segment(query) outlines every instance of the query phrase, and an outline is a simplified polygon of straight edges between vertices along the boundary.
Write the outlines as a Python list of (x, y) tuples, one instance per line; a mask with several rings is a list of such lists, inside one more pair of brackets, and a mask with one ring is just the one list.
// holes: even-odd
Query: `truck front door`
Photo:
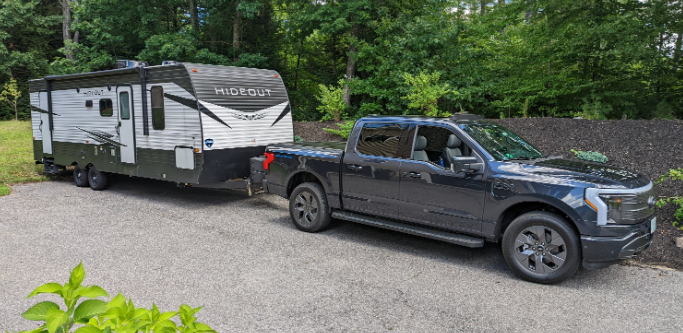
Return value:
[[(461, 154), (467, 156), (477, 156), (469, 148), (461, 142), (457, 147), (448, 148), (448, 139), (451, 134), (456, 135), (452, 130), (444, 126), (419, 126), (415, 137), (422, 136), (427, 141), (426, 146), (418, 152), (414, 151), (410, 155), (410, 159), (403, 160), (400, 170), (401, 174), (400, 187), (400, 219), (413, 222), (480, 236), (485, 194), (485, 183), (483, 179), (483, 172), (467, 173), (457, 170), (451, 171), (448, 161), (441, 160), (444, 148), (455, 149)], [(412, 140), (408, 140), (413, 148)], [(411, 129), (413, 136), (415, 131)]]
[[(344, 157), (342, 168), (343, 178), (343, 204), (345, 209), (361, 212), (383, 217), (398, 218), (399, 174), (401, 160), (398, 156), (398, 146), (404, 126), (400, 124), (386, 123), (364, 123), (356, 142), (356, 147), (349, 147)], [(350, 138), (352, 143), (354, 138)]]

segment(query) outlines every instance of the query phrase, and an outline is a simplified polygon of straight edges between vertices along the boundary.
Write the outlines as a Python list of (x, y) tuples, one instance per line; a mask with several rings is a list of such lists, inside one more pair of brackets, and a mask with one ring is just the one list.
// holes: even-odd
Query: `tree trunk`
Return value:
[(298, 79), (299, 75), (300, 63), (301, 54), (303, 51), (303, 45), (305, 37), (303, 35), (300, 42), (300, 47), (299, 52), (297, 58), (297, 63), (295, 75), (295, 80), (294, 89), (296, 92), (298, 85)]
[(481, 0), (480, 3), (480, 13), (482, 16), (485, 15), (486, 3), (488, 1), (484, 0)]
[[(353, 57), (357, 50), (354, 44), (355, 40), (359, 35), (360, 31), (360, 24), (356, 23), (352, 25), (351, 33), (352, 39), (349, 47), (349, 51), (346, 71), (345, 76), (345, 80), (349, 80), (353, 78), (354, 74), (355, 74), (356, 62)], [(344, 104), (349, 105), (351, 97), (348, 82), (345, 82), (344, 86), (343, 95), (343, 100)]]
[(211, 23), (209, 24), (210, 38), (210, 46), (211, 52), (216, 52), (216, 35), (213, 24)]
[(233, 24), (233, 57), (235, 62), (238, 61), (237, 52), (240, 47), (240, 19), (241, 15), (238, 9), (239, 5), (239, 1), (235, 1), (235, 12)]
[(192, 28), (195, 33), (198, 32), (199, 28), (199, 24), (198, 13), (196, 4), (194, 0), (189, 0), (189, 7), (190, 11), (191, 21)]
[(15, 114), (15, 120), (18, 121), (18, 111), (17, 102), (16, 99), (14, 104)]
[(505, 4), (505, 0), (498, 0), (498, 4), (500, 5), (504, 5)]
[(63, 39), (65, 47), (65, 54), (66, 58), (73, 61), (74, 59), (72, 52), (71, 47), (67, 45), (67, 41), (71, 41), (72, 38), (70, 28), (71, 30), (71, 25), (72, 15), (69, 3), (69, 0), (60, 0), (62, 6), (63, 18), (64, 16), (63, 25)]
[(677, 38), (676, 38), (674, 54), (673, 59), (674, 67), (674, 71), (676, 71), (678, 67), (678, 65), (680, 58), (681, 52), (681, 48), (683, 32), (679, 32)]

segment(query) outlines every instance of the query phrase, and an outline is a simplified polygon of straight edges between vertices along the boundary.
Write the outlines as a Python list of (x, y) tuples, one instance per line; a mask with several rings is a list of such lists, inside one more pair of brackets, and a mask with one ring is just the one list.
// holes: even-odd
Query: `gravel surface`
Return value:
[(12, 195), (0, 198), (0, 332), (34, 328), (34, 324), (19, 315), (37, 301), (54, 300), (53, 295), (40, 295), (32, 299), (24, 299), (38, 285), (51, 281), (66, 283), (70, 269), (83, 260), (87, 273), (85, 284), (98, 284), (113, 294), (120, 291), (140, 306), (150, 306), (153, 301), (163, 310), (175, 309), (182, 303), (203, 307), (198, 319), (220, 332), (284, 331), (440, 332), (447, 331), (486, 332), (492, 331), (683, 332), (683, 272), (619, 265), (595, 272), (581, 271), (576, 278), (557, 286), (536, 285), (515, 279), (507, 268), (497, 245), (491, 243), (482, 249), (471, 249), (337, 220), (329, 230), (313, 235), (295, 230), (289, 218), (285, 200), (272, 195), (247, 196), (241, 192), (175, 188), (173, 184), (118, 176), (106, 191), (97, 192), (62, 181), (14, 186)]

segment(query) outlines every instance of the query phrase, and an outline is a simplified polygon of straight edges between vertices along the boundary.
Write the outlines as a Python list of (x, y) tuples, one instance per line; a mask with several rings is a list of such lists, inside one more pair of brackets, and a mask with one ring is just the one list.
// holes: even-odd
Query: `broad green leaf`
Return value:
[(47, 293), (51, 293), (63, 296), (63, 286), (57, 283), (47, 283), (42, 285), (35, 289), (32, 293), (27, 296), (27, 298), (30, 298), (38, 294)]
[(72, 271), (70, 276), (69, 283), (70, 284), (72, 288), (76, 288), (80, 286), (83, 281), (85, 277), (85, 271), (81, 261)]
[(159, 327), (155, 329), (154, 329), (153, 333), (176, 333), (177, 331), (175, 327), (170, 327), (166, 326), (168, 327)]
[(125, 319), (125, 314), (123, 309), (118, 307), (113, 307), (115, 308), (110, 308), (105, 312), (100, 315), (102, 317), (111, 319), (116, 318)]
[(209, 333), (215, 333), (215, 331), (208, 325), (201, 323), (197, 323), (199, 322), (195, 323), (195, 328), (199, 331)]
[(141, 317), (145, 315), (150, 311), (144, 308), (137, 308), (136, 310), (135, 308), (132, 317), (133, 320), (139, 319)]
[(103, 331), (96, 327), (88, 325), (89, 326), (83, 326), (77, 329), (74, 333), (103, 333), (101, 332)]
[(170, 312), (165, 312), (159, 315), (159, 316), (157, 319), (157, 321), (161, 322), (169, 319), (177, 315), (179, 313), (172, 311), (168, 311)]
[(53, 302), (48, 301), (44, 301), (36, 304), (30, 308), (21, 315), (28, 320), (37, 321), (42, 321), (46, 320), (46, 316), (48, 311), (53, 308), (59, 309), (59, 305)]
[(122, 308), (122, 309), (126, 308), (126, 301), (124, 296), (120, 293), (112, 299), (110, 301), (107, 306), (109, 308)]
[(46, 319), (46, 326), (49, 333), (53, 333), (57, 332), (58, 328), (63, 325), (66, 324), (69, 318), (64, 311), (58, 309), (52, 308), (47, 312)]
[(107, 311), (107, 306), (106, 302), (100, 300), (96, 300), (87, 300), (81, 303), (75, 310), (73, 318), (76, 322), (82, 323), (86, 323), (90, 318), (94, 316), (99, 315)]
[(171, 328), (174, 330), (175, 330), (177, 326), (176, 323), (170, 320), (163, 320), (165, 321), (160, 321), (155, 324), (154, 327), (156, 331), (156, 329), (165, 328)]
[(93, 286), (84, 287), (76, 292), (76, 297), (79, 296), (89, 298), (95, 298), (103, 296), (105, 297), (109, 297), (109, 294), (102, 288), (96, 285), (91, 285)]

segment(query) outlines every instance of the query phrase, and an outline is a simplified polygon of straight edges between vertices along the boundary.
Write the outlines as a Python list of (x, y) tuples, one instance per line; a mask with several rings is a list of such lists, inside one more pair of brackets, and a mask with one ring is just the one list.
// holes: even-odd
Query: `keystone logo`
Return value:
[(206, 138), (205, 143), (208, 148), (211, 148), (214, 142), (214, 140), (212, 139), (207, 139)]

